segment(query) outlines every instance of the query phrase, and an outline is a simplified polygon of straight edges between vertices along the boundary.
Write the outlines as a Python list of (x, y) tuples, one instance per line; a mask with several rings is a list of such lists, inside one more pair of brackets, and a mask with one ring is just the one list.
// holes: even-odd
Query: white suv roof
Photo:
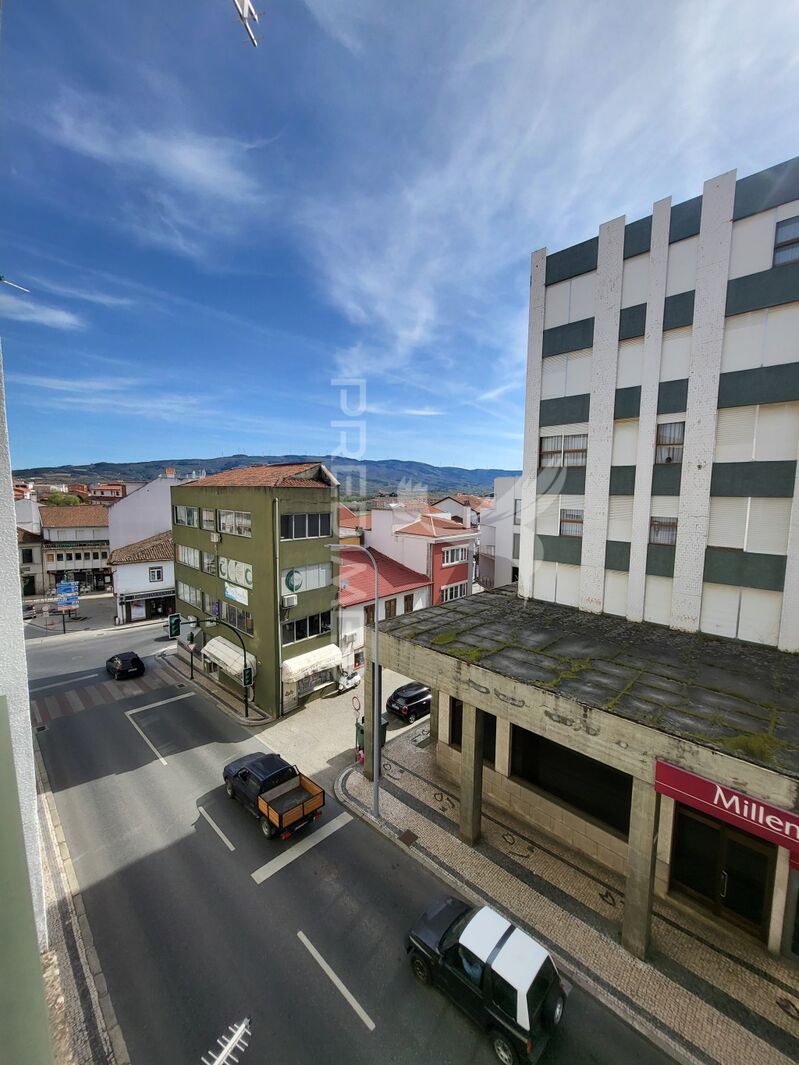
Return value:
[[(492, 969), (518, 991), (526, 993), (549, 954), (546, 949), (520, 929), (515, 927), (492, 962)], [(512, 926), (509, 921), (485, 905), (473, 915), (461, 933), (458, 941), (485, 964), (500, 940)]]

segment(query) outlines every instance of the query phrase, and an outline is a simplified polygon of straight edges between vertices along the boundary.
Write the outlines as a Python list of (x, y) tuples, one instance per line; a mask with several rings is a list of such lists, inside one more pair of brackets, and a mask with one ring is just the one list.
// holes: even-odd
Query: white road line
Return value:
[(133, 719), (133, 715), (153, 708), (182, 700), (190, 697), (195, 693), (189, 692), (180, 695), (148, 704), (125, 711), (125, 714), (131, 724), (137, 731), (159, 760), (163, 765), (167, 765), (166, 761), (160, 754), (157, 749), (137, 723)]
[(251, 876), (256, 883), (260, 884), (291, 863), (336, 831), (344, 826), (352, 820), (351, 814), (342, 813), (332, 821), (317, 830), (310, 836), (253, 872)]
[(374, 1031), (375, 1024), (351, 993), (308, 939), (302, 931), (298, 931), (297, 936), (331, 981), (370, 1031)]
[(29, 689), (29, 694), (34, 697), (40, 692), (54, 688), (67, 685), (95, 677), (100, 676), (99, 672), (78, 677), (69, 677), (63, 681), (41, 686), (37, 688), (33, 688)]
[(202, 806), (198, 806), (199, 812), (214, 830), (230, 851), (234, 851), (235, 847), (228, 838), (216, 824), (207, 812)]

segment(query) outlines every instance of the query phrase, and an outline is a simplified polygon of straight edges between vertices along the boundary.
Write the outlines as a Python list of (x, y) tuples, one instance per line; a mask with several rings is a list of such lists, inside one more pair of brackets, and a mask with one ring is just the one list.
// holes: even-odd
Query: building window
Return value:
[(289, 568), (281, 572), (282, 595), (292, 594), (319, 589), (329, 586), (332, 581), (332, 563), (324, 562)]
[(495, 767), (496, 749), (496, 728), (497, 718), (492, 714), (483, 711), (483, 762), (493, 768)]
[(188, 604), (199, 608), (201, 605), (201, 593), (199, 589), (180, 581), (176, 582), (177, 597)]
[(66, 553), (66, 561), (73, 561), (73, 553)]
[(561, 509), (560, 514), (560, 520), (559, 535), (565, 537), (575, 537), (579, 538), (583, 536), (583, 509)]
[(331, 611), (325, 611), (308, 617), (286, 622), (281, 627), (283, 645), (290, 644), (330, 633), (331, 629)]
[(281, 515), (281, 539), (299, 539), (325, 537), (329, 537), (331, 533), (331, 521), (329, 512), (321, 513), (287, 514)]
[(680, 422), (658, 424), (657, 428), (655, 458), (655, 464), (682, 463), (685, 423)]
[(520, 552), (520, 534), (514, 532), (512, 542), (512, 557), (514, 560), (518, 560)]
[(540, 459), (540, 467), (556, 467), (562, 465), (562, 448), (563, 440), (562, 436), (549, 436), (540, 438), (540, 447), (539, 451)]
[(795, 217), (778, 222), (776, 227), (773, 266), (791, 262), (799, 261), (799, 215)]
[(384, 611), (384, 615), (385, 619), (392, 619), (396, 617), (396, 612), (397, 600), (395, 599), (385, 600)]
[(64, 557), (63, 553), (57, 553), (56, 557), (58, 561), (64, 561)]
[(414, 606), (414, 597), (412, 593), (404, 595), (404, 602), (403, 609), (404, 613), (413, 612)]
[(677, 517), (660, 517), (652, 516), (650, 520), (650, 528), (649, 543), (656, 544), (675, 545), (677, 538)]
[(198, 516), (199, 512), (197, 507), (181, 505), (174, 506), (174, 524), (190, 527), (198, 527)]
[(462, 739), (462, 727), (463, 705), (461, 700), (450, 696), (450, 746), (460, 750)]
[(47, 555), (47, 561), (50, 562), (54, 562), (55, 560), (55, 556), (52, 552), (48, 552)]
[(443, 587), (441, 591), (441, 602), (444, 603), (458, 599), (467, 596), (467, 591), (468, 583), (465, 581)]
[(587, 446), (588, 438), (587, 434), (563, 435), (540, 437), (539, 458), (540, 467), (585, 466), (587, 459)]
[(92, 559), (95, 560), (99, 560), (99, 552), (92, 552)]
[(200, 569), (200, 550), (180, 544), (175, 544), (176, 560), (183, 565), (196, 569)]
[(236, 629), (250, 636), (254, 634), (253, 620), (251, 614), (234, 603), (223, 601), (221, 604), (222, 620), (226, 621)]
[(252, 533), (251, 513), (228, 510), (219, 510), (219, 532), (246, 537), (251, 537)]
[(216, 513), (214, 508), (202, 508), (202, 528), (205, 530), (216, 531)]
[(373, 603), (365, 606), (365, 625), (370, 627), (374, 625), (375, 609)]
[(163, 581), (163, 567), (149, 567), (149, 582), (159, 582)]
[(521, 519), (521, 499), (514, 499), (513, 520), (513, 525), (520, 525)]
[(107, 559), (107, 551), (101, 551), (101, 559)]
[(22, 560), (22, 564), (33, 564), (33, 550), (29, 548), (27, 549), (23, 548), (21, 551)]
[(202, 609), (205, 614), (215, 617), (219, 615), (219, 608), (218, 601), (210, 593), (202, 592)]
[(203, 551), (201, 567), (204, 572), (210, 575), (215, 576), (217, 572), (217, 560), (216, 555), (212, 552)]
[(454, 565), (460, 563), (466, 562), (468, 557), (468, 548), (464, 546), (459, 547), (445, 548), (442, 553), (442, 565), (447, 566)]

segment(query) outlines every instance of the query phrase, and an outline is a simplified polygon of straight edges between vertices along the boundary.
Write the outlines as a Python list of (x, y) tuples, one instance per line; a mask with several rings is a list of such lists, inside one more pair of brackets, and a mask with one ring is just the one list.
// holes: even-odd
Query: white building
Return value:
[(501, 477), (494, 480), (494, 507), (482, 510), (480, 527), (479, 567), (478, 582), (485, 590), (517, 582), (520, 539), (521, 505), (521, 477)]
[(467, 529), (480, 525), (482, 516), (492, 507), (492, 500), (483, 497), (466, 494), (457, 494), (448, 496), (436, 501), (436, 507), (449, 514), (452, 518), (461, 522)]
[(109, 560), (113, 570), (113, 586), (117, 604), (117, 619), (119, 624), (148, 620), (159, 617), (165, 617), (175, 609), (174, 546), (171, 531), (165, 531), (113, 550)]
[(34, 499), (26, 498), (15, 500), (15, 505), (16, 523), (17, 527), (33, 533), (41, 533), (41, 524), (39, 503)]
[(19, 569), (22, 597), (38, 596), (45, 593), (47, 586), (43, 562), (42, 539), (41, 534), (37, 534), (21, 528), (17, 528), (17, 537), (19, 557)]
[(172, 518), (170, 491), (172, 486), (181, 482), (175, 476), (164, 476), (155, 479), (113, 503), (108, 512), (108, 536), (111, 552), (124, 546), (133, 544), (171, 528)]
[[(339, 573), (340, 643), (342, 654), (342, 668), (348, 670), (362, 668), (364, 661), (364, 628), (374, 625), (374, 568), (362, 552), (343, 550), (340, 554), (340, 569)], [(372, 550), (378, 569), (378, 589), (379, 595), (378, 622), (430, 606), (431, 579), (424, 574), (416, 572), (377, 551)]]
[(655, 202), (651, 216), (628, 224), (622, 216), (600, 226), (599, 236), (551, 255), (542, 249), (533, 254), (519, 587), (523, 595), (670, 626), (799, 650), (799, 530), (796, 485), (799, 430), (799, 160), (794, 160), (737, 181), (734, 170), (706, 182), (702, 196), (673, 206), (669, 198)]
[(48, 589), (53, 591), (60, 580), (76, 581), (85, 589), (91, 591), (110, 591), (111, 575), (108, 559), (109, 550), (108, 535), (108, 508), (101, 504), (69, 506), (40, 506), (40, 512)]

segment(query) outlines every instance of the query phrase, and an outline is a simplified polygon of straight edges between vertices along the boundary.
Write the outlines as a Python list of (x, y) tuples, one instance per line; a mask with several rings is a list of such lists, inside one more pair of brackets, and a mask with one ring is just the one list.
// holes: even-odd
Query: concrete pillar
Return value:
[(439, 689), (431, 688), (431, 709), (429, 722), (430, 736), (433, 741), (437, 740), (439, 733), (439, 719), (441, 695)]
[(460, 801), (460, 820), (459, 835), (467, 844), (474, 844), (479, 840), (481, 833), (484, 716), (482, 711), (464, 702), (462, 720), (461, 772)]
[(776, 954), (780, 953), (787, 901), (790, 869), (790, 852), (787, 848), (779, 847), (777, 854), (771, 912), (769, 923), (767, 946), (769, 951)]
[(657, 831), (660, 812), (660, 797), (651, 783), (634, 778), (633, 782), (624, 911), (621, 937), (622, 945), (636, 957), (644, 960), (649, 944), (653, 887), (657, 842)]
[[(367, 661), (365, 670), (364, 683), (364, 698), (361, 709), (364, 716), (364, 774), (369, 781), (373, 780), (373, 720), (374, 664)], [(377, 668), (378, 703), (380, 708), (381, 718), (383, 713), (382, 692), (382, 666)]]
[(449, 744), (450, 740), (451, 719), (450, 714), (450, 696), (444, 695), (439, 704), (438, 731), (438, 740), (442, 743)]
[(506, 778), (510, 775), (511, 753), (511, 723), (506, 719), (497, 717), (496, 724), (495, 771)]

